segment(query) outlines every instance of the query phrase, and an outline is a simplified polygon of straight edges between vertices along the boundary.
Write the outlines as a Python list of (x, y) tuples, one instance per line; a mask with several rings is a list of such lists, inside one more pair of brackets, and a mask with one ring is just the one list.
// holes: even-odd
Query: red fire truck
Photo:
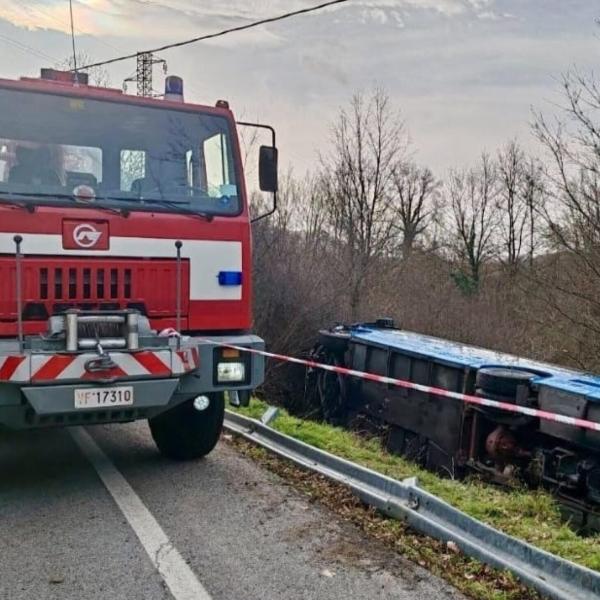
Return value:
[[(134, 98), (117, 90), (89, 86), (86, 75), (43, 69), (41, 79), (0, 80), (0, 426), (15, 429), (148, 420), (153, 438), (162, 454), (178, 459), (196, 458), (211, 451), (222, 428), (225, 392), (233, 402), (242, 403), (263, 379), (264, 365), (261, 357), (219, 346), (224, 343), (260, 348), (264, 342), (251, 333), (251, 228), (236, 123), (226, 100), (211, 108), (183, 102), (183, 83), (178, 77), (167, 77), (165, 99)], [(277, 194), (277, 154), (274, 131), (272, 144), (260, 148), (260, 188)]]

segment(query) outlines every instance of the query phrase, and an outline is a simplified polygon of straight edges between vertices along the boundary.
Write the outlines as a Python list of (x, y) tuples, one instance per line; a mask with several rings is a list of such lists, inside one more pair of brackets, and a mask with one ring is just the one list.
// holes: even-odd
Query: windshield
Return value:
[(157, 205), (164, 201), (163, 207), (226, 215), (238, 214), (241, 210), (232, 152), (231, 136), (227, 119), (207, 114), (97, 100), (0, 89), (0, 195), (17, 194), (24, 199), (62, 198), (64, 203), (73, 197), (103, 203), (127, 203), (132, 208)]

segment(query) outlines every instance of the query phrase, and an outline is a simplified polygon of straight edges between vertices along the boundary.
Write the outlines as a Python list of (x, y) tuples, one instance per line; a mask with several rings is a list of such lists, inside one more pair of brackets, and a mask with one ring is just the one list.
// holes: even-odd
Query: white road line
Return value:
[(82, 427), (70, 428), (71, 435), (83, 453), (92, 465), (134, 531), (155, 567), (164, 580), (175, 600), (211, 600), (210, 596), (191, 569), (171, 542), (159, 524), (127, 481), (93, 439)]

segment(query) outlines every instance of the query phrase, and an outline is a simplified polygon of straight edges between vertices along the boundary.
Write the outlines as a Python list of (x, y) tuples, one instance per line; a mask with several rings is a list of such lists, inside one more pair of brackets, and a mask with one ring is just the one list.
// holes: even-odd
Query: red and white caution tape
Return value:
[(451, 398), (471, 404), (489, 407), (520, 414), (600, 432), (600, 423), (564, 415), (479, 397), (403, 380), (321, 363), (241, 346), (227, 344), (214, 340), (206, 339), (205, 341), (219, 346), (260, 355), (280, 361), (288, 362), (368, 380), (414, 390), (439, 396)]

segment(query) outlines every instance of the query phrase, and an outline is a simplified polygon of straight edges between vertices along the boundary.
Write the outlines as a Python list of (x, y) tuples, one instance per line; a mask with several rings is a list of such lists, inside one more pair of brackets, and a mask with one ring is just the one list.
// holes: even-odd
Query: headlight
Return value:
[(217, 383), (238, 382), (243, 382), (246, 376), (245, 369), (245, 364), (241, 362), (223, 362), (217, 364)]

